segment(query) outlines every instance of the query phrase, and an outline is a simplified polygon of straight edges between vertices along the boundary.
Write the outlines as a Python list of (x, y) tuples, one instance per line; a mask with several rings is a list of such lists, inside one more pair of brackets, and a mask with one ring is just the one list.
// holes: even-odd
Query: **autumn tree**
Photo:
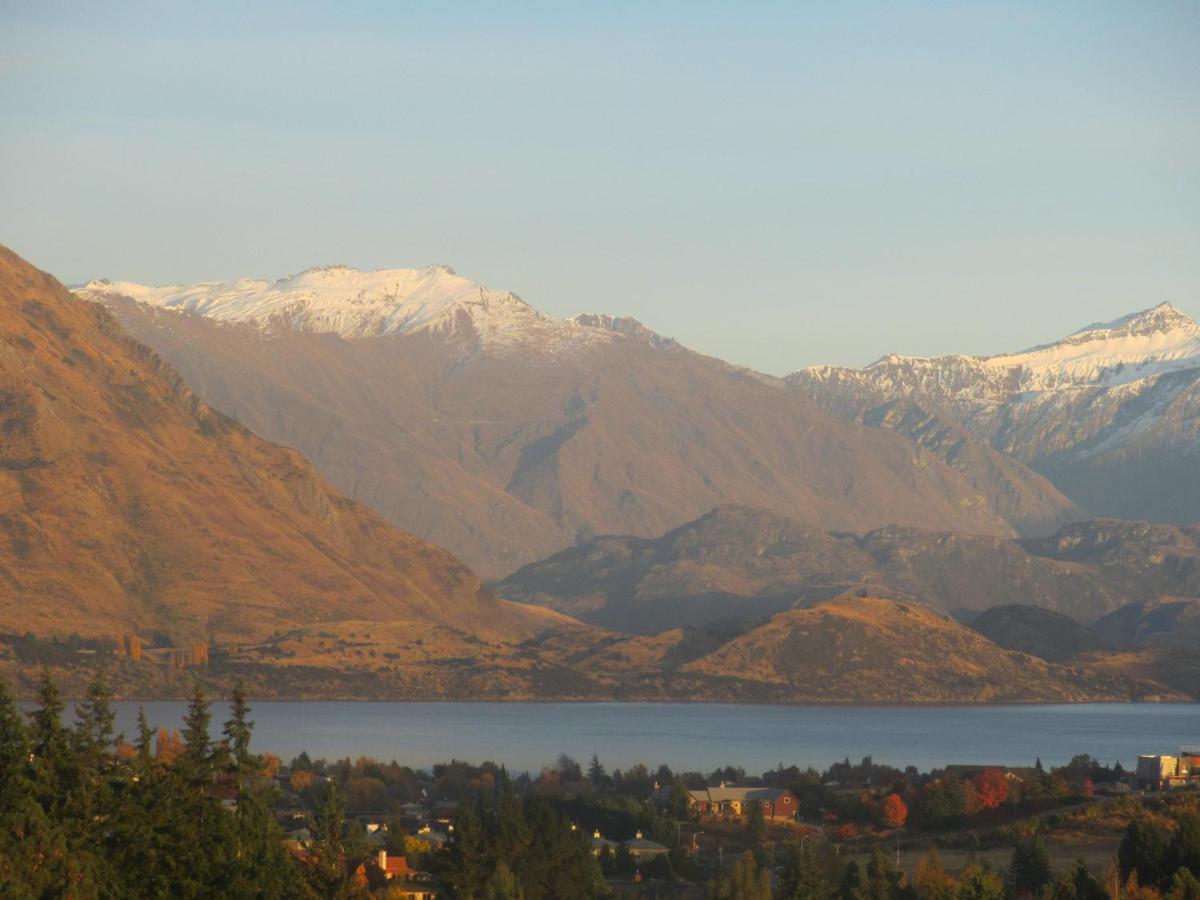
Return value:
[(946, 868), (935, 844), (924, 854), (918, 862), (913, 875), (913, 886), (922, 900), (953, 900), (955, 893), (955, 881)]
[(892, 793), (884, 801), (881, 808), (881, 815), (884, 823), (888, 828), (897, 829), (903, 827), (908, 817), (908, 808), (899, 794)]
[(989, 768), (980, 773), (973, 781), (974, 790), (980, 807), (987, 810), (993, 810), (1002, 805), (1008, 799), (1010, 788), (1009, 781), (1002, 770), (994, 768)]

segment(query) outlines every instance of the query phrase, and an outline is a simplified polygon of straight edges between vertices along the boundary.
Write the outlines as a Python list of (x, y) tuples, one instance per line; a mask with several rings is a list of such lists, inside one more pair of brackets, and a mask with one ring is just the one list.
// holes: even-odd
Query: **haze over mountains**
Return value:
[[(72, 632), (107, 640), (124, 633), (214, 648), (213, 677), (244, 677), (262, 695), (309, 696), (931, 701), (1162, 699), (1192, 694), (1193, 607), (1200, 584), (1196, 528), (1109, 520), (1069, 524), (1050, 536), (1016, 538), (1017, 529), (1078, 514), (1045, 480), (968, 435), (950, 443), (844, 420), (821, 409), (792, 386), (693, 353), (631, 321), (596, 315), (562, 321), (539, 315), (514, 296), (485, 292), (444, 268), (363, 276), (359, 293), (345, 295), (346, 269), (313, 270), (282, 282), (151, 290), (93, 282), (79, 297), (5, 250), (0, 260), (0, 669), (30, 683), (29, 653), (49, 652), (72, 678), (83, 670), (38, 638)], [(323, 483), (298, 453), (269, 443), (201, 401), (168, 363), (132, 339), (96, 298), (194, 367), (189, 377), (211, 397), (328, 450), (348, 474), (390, 473), (376, 485), (475, 547), (570, 546), (501, 582), (502, 600), (448, 552), (397, 529)], [(1099, 644), (1059, 659), (1040, 659), (1011, 612), (1002, 614), (991, 638), (952, 619), (1015, 599), (1083, 619)], [(119, 689), (170, 693), (179, 687), (163, 667), (118, 657), (110, 667)], [(656, 528), (698, 506), (696, 519), (661, 537), (592, 537), (592, 522)], [(1124, 626), (1141, 637), (1119, 645), (1100, 631)], [(750, 495), (750, 504), (710, 506), (727, 494)]]
[(78, 300), (51, 278), (0, 246), (0, 630), (82, 635), (163, 634), (180, 643), (189, 639), (256, 641), (286, 629), (355, 618), (433, 623), (488, 637), (527, 637), (531, 630), (449, 553), (397, 530), (364, 506), (329, 488), (297, 452), (264, 441), (199, 400), (167, 364), (127, 336), (105, 308)]
[(988, 357), (951, 356), (929, 359), (889, 355), (863, 370), (824, 366), (798, 371), (787, 380), (829, 410), (854, 421), (909, 433), (915, 421), (925, 430), (947, 429), (970, 434), (1043, 474), (1076, 503), (1093, 515), (1181, 522), (1196, 521), (1200, 507), (1200, 325), (1167, 303), (1108, 323), (1093, 324), (1057, 342), (1022, 352)]
[(753, 619), (853, 592), (916, 601), (966, 620), (992, 607), (1018, 603), (1059, 612), (1087, 624), (1119, 608), (1164, 597), (1200, 597), (1200, 528), (1108, 520), (1074, 523), (1050, 537), (1019, 540), (890, 526), (861, 535), (821, 531), (785, 517), (746, 507), (721, 507), (656, 539), (603, 536), (524, 567), (495, 586), (508, 599), (545, 605), (590, 623), (635, 633), (649, 633), (682, 624), (698, 625), (732, 619)]
[(561, 320), (539, 314), (515, 296), (481, 288), (445, 269), (360, 271), (331, 266), (276, 281), (244, 281), (156, 288), (120, 282), (91, 281), (79, 294), (108, 304), (129, 331), (167, 358), (207, 400), (265, 437), (300, 449), (335, 485), (420, 536), (445, 546), (490, 578), (602, 532), (654, 537), (723, 503), (741, 503), (794, 516), (821, 528), (862, 532), (890, 524), (1003, 536), (1047, 533), (1084, 514), (1043, 477), (964, 432), (949, 445), (842, 419), (780, 381), (694, 353), (630, 320), (595, 314)]

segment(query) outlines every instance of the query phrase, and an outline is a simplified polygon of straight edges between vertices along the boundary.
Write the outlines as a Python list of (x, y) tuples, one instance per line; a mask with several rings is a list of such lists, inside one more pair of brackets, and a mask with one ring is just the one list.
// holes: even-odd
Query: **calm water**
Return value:
[[(824, 767), (847, 756), (855, 760), (870, 753), (876, 761), (930, 768), (956, 762), (1031, 764), (1039, 756), (1046, 765), (1063, 763), (1078, 752), (1131, 766), (1139, 753), (1176, 751), (1181, 744), (1200, 745), (1200, 704), (1107, 704), (1014, 706), (877, 707), (646, 703), (561, 704), (557, 703), (258, 702), (252, 706), (256, 747), (288, 759), (306, 749), (313, 758), (367, 755), (420, 768), (454, 757), (475, 762), (491, 759), (515, 771), (538, 770), (564, 752), (585, 763), (594, 751), (608, 768), (667, 763), (671, 768), (707, 771), (731, 763), (755, 774), (779, 764)], [(143, 703), (152, 726), (180, 727), (185, 704), (176, 702)], [(117, 703), (118, 729), (133, 735), (139, 703)], [(214, 733), (218, 732), (228, 708), (214, 705)]]

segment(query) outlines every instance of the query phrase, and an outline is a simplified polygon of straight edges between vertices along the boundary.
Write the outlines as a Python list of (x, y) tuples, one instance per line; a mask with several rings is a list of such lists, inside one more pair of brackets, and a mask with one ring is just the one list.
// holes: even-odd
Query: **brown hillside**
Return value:
[(829, 601), (811, 608), (785, 612), (683, 667), (684, 673), (772, 684), (791, 695), (814, 699), (891, 702), (1075, 700), (1105, 696), (1120, 700), (1132, 698), (1139, 689), (1123, 676), (1099, 676), (1086, 670), (1054, 665), (1021, 653), (1003, 650), (974, 631), (923, 606), (876, 598), (854, 597)]
[(200, 637), (247, 641), (314, 622), (339, 619), (420, 620), (463, 629), (475, 635), (520, 637), (530, 630), (493, 598), (476, 576), (446, 552), (393, 528), (377, 515), (327, 487), (297, 452), (267, 443), (199, 400), (157, 355), (130, 339), (105, 308), (73, 297), (57, 281), (0, 247), (0, 631), (97, 635), (162, 632), (175, 640)]
[(793, 606), (814, 603), (854, 589), (918, 601), (962, 617), (993, 607), (1018, 603), (1058, 611), (1086, 623), (1131, 601), (1169, 594), (1193, 596), (1200, 591), (1200, 556), (1190, 528), (1099, 520), (1068, 525), (1052, 537), (1027, 541), (890, 526), (861, 535), (828, 532), (765, 510), (725, 505), (655, 539), (613, 535), (597, 538), (526, 566), (496, 585), (498, 593), (510, 600), (546, 605), (607, 628), (639, 633), (733, 617), (764, 616)]
[(843, 420), (779, 382), (689, 351), (627, 324), (610, 338), (548, 351), (535, 342), (475, 350), (469, 336), (401, 335), (351, 339), (278, 327), (271, 332), (153, 308), (107, 293), (102, 298), (134, 335), (163, 354), (204, 398), (260, 434), (303, 451), (332, 483), (406, 529), (448, 548), (489, 577), (498, 577), (596, 533), (659, 535), (721, 504), (738, 503), (771, 509), (827, 529), (865, 531), (890, 523), (1012, 537), (1029, 526), (1039, 533), (1074, 515), (1072, 504), (1020, 464), (1008, 462), (1002, 476), (964, 465), (944, 447), (929, 449), (895, 432)]

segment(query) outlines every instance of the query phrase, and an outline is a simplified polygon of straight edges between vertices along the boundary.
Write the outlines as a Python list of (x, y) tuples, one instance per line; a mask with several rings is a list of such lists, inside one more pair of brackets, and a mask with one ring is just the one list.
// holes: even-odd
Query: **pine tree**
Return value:
[(599, 788), (603, 786), (607, 775), (605, 769), (599, 760), (597, 755), (594, 753), (589, 766), (587, 774), (589, 780), (594, 787)]
[(1052, 879), (1052, 872), (1046, 847), (1039, 836), (1033, 835), (1017, 843), (1010, 865), (1009, 874), (1010, 883), (1017, 896), (1037, 896), (1040, 892)]
[(211, 739), (209, 732), (211, 717), (211, 709), (198, 680), (195, 685), (185, 718), (185, 728), (183, 736), (184, 748), (181, 760), (188, 768), (192, 776), (201, 780), (207, 776), (210, 764)]
[(37, 801), (32, 777), (29, 740), (23, 718), (5, 684), (0, 681), (0, 894), (16, 898), (52, 896), (57, 882), (56, 866), (66, 853), (62, 837)]
[(788, 845), (786, 859), (780, 876), (776, 897), (780, 900), (826, 900), (832, 896), (832, 885), (827, 877), (826, 870), (812, 841), (800, 840)]
[(137, 735), (135, 746), (137, 752), (135, 767), (139, 778), (144, 778), (149, 775), (153, 762), (153, 748), (154, 736), (145, 715), (144, 708), (139, 707), (137, 722)]

